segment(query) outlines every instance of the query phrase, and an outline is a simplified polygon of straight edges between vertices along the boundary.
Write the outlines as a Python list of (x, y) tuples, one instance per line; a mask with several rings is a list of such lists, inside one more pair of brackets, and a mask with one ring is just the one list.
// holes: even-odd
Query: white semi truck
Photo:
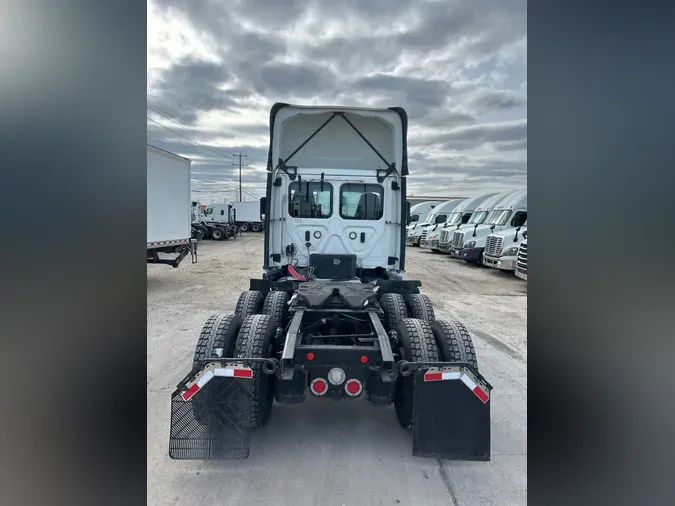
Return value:
[(486, 240), (483, 258), (483, 265), (490, 268), (514, 272), (519, 251), (519, 247), (522, 242), (527, 236), (527, 221), (520, 227), (516, 227), (515, 231), (511, 229), (488, 235)]
[(465, 237), (467, 231), (473, 232), (476, 226), (484, 223), (492, 213), (494, 208), (503, 198), (507, 196), (510, 192), (495, 194), (485, 199), (482, 203), (478, 205), (466, 224), (457, 227), (454, 231), (450, 230), (449, 244), (445, 252), (449, 252), (453, 258), (457, 258), (457, 253), (462, 250), (465, 242), (470, 243), (470, 236)]
[[(191, 170), (191, 160), (147, 144), (147, 263), (165, 264), (177, 267), (189, 253), (193, 263), (197, 263), (197, 242), (192, 239)], [(170, 259), (160, 255), (173, 255)]]
[(475, 223), (468, 229), (455, 231), (453, 236), (452, 255), (469, 263), (475, 263), (482, 264), (487, 236), (496, 231), (504, 231), (522, 226), (527, 220), (527, 189), (522, 189), (502, 195), (482, 224)]
[(259, 232), (263, 230), (263, 220), (259, 201), (248, 201), (246, 202), (220, 203), (215, 203), (208, 205), (205, 211), (205, 218), (206, 222), (229, 223), (235, 225), (242, 232), (252, 231)]
[(443, 226), (428, 234), (427, 239), (433, 252), (434, 248), (441, 252), (449, 253), (451, 237), (454, 230), (469, 222), (476, 209), (487, 199), (495, 195), (495, 193), (468, 198), (459, 203)]
[(464, 201), (461, 199), (454, 199), (452, 200), (446, 201), (435, 207), (429, 217), (429, 223), (421, 227), (420, 247), (431, 248), (433, 252), (438, 252), (436, 239), (436, 245), (432, 246), (428, 239), (428, 235), (434, 232), (444, 225), (455, 208)]
[(527, 238), (521, 242), (519, 249), (517, 261), (515, 270), (515, 274), (517, 277), (526, 281), (527, 279)]
[(414, 205), (410, 209), (410, 214), (406, 229), (406, 243), (415, 246), (419, 246), (421, 235), (416, 235), (415, 232), (418, 226), (422, 226), (427, 224), (428, 216), (435, 207), (442, 203), (441, 201), (429, 201)]

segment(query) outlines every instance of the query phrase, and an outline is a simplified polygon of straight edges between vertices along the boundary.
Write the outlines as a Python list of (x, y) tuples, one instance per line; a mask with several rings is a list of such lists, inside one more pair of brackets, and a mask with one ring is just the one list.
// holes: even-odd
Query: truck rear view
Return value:
[(421, 281), (405, 279), (405, 256), (407, 149), (407, 115), (402, 108), (372, 109), (334, 106), (308, 107), (277, 104), (272, 110), (265, 219), (265, 241), (262, 279), (250, 279), (249, 289), (241, 293), (234, 312), (213, 314), (204, 326), (195, 349), (192, 368), (172, 394), (169, 456), (178, 459), (247, 458), (251, 433), (271, 420), (274, 403), (300, 403), (310, 397), (341, 402), (363, 401), (376, 406), (391, 406), (402, 428), (410, 431), (414, 456), (481, 461), (490, 460), (490, 384), (481, 376), (470, 334), (461, 321), (437, 319), (431, 299), (420, 292)]
[(192, 257), (193, 264), (197, 261), (196, 252), (196, 241), (192, 241), (191, 161), (148, 144), (147, 149), (147, 263), (159, 263), (177, 267), (189, 253)]

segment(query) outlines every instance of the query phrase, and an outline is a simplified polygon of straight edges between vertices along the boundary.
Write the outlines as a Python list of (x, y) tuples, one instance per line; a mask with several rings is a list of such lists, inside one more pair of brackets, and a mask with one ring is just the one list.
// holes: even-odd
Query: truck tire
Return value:
[(263, 304), (263, 295), (260, 291), (254, 290), (248, 290), (250, 291), (242, 292), (236, 305), (235, 314), (236, 314), (243, 318), (255, 314), (259, 314)]
[[(400, 352), (403, 359), (412, 362), (439, 362), (439, 354), (434, 334), (429, 323), (422, 320), (411, 318), (405, 318), (397, 325), (396, 330), (401, 346)], [(397, 380), (396, 390), (394, 396), (395, 409), (399, 423), (404, 429), (409, 430), (413, 425), (413, 411), (414, 375), (406, 377), (400, 375)]]
[[(202, 368), (200, 360), (219, 357), (216, 350), (222, 349), (222, 357), (233, 357), (236, 339), (242, 324), (242, 319), (236, 314), (213, 314), (206, 322), (203, 327), (196, 346), (193, 361), (193, 369)], [(192, 399), (192, 406), (195, 419), (200, 423), (205, 423), (210, 413), (210, 399), (213, 387), (217, 388), (217, 382), (207, 384), (201, 392)]]
[(289, 293), (282, 291), (272, 291), (267, 294), (264, 303), (262, 313), (273, 317), (277, 328), (285, 329), (288, 323), (288, 302), (290, 299)]
[(440, 353), (441, 360), (445, 362), (463, 362), (467, 363), (478, 373), (478, 369), (477, 358), (470, 333), (462, 323), (457, 321), (451, 321), (437, 320), (431, 323), (431, 327), (434, 333)]
[(204, 240), (205, 234), (204, 230), (201, 228), (199, 227), (194, 229), (194, 237), (197, 241), (201, 241)]
[(401, 294), (395, 293), (385, 293), (380, 298), (379, 302), (384, 314), (384, 318), (383, 325), (387, 331), (394, 330), (400, 321), (408, 317), (408, 314), (404, 298)]
[(259, 224), (255, 223), (253, 224), (251, 224), (251, 231), (257, 233), (261, 231), (261, 227)]
[[(244, 318), (236, 341), (235, 358), (268, 358), (271, 353), (271, 343), (276, 330), (273, 317), (266, 315), (252, 315)], [(253, 428), (265, 426), (270, 418), (274, 395), (274, 375), (263, 374), (262, 363), (253, 363), (249, 365), (253, 371), (253, 379), (249, 382), (250, 388), (250, 411), (245, 417), (249, 427)]]
[(212, 239), (215, 240), (219, 241), (222, 240), (223, 236), (223, 234), (222, 230), (216, 228), (212, 230), (211, 235)]
[(408, 306), (408, 311), (411, 317), (430, 322), (435, 320), (435, 314), (431, 300), (427, 295), (421, 294), (412, 294), (407, 297), (406, 301)]
[(239, 226), (239, 231), (243, 233), (246, 232), (248, 232), (249, 228), (248, 224), (244, 223)]

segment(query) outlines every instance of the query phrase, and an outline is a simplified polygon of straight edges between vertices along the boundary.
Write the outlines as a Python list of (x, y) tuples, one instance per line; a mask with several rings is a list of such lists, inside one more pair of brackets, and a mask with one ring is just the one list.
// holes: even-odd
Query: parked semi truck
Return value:
[(147, 263), (165, 264), (177, 267), (189, 253), (193, 263), (197, 263), (197, 242), (192, 239), (191, 218), (191, 160), (147, 144)]
[[(417, 227), (427, 224), (427, 220), (430, 213), (436, 206), (442, 203), (441, 201), (429, 201), (414, 205), (410, 209), (410, 213), (406, 228), (406, 243), (415, 246), (419, 246), (421, 235), (414, 235), (414, 240), (412, 236)], [(411, 240), (407, 240), (409, 236)]]
[(449, 201), (444, 202), (433, 209), (429, 219), (430, 223), (421, 227), (420, 247), (429, 248), (434, 252), (438, 252), (437, 241), (432, 246), (427, 235), (434, 232), (445, 224), (452, 212), (464, 199), (454, 199)]
[(249, 231), (258, 232), (263, 231), (263, 223), (259, 201), (248, 201), (244, 202), (224, 203), (217, 203), (209, 204), (205, 211), (206, 221), (220, 223), (226, 222), (236, 226), (240, 232), (245, 232)]
[[(457, 258), (457, 253), (463, 249), (465, 243), (471, 245), (473, 231), (477, 225), (482, 225), (492, 214), (493, 210), (499, 201), (511, 193), (507, 192), (493, 195), (484, 200), (476, 209), (469, 220), (466, 224), (458, 227), (451, 232), (449, 252), (453, 258)], [(467, 231), (472, 231), (467, 237), (466, 233)]]
[(517, 261), (516, 263), (515, 274), (519, 279), (527, 280), (527, 237), (521, 243), (519, 249)]
[(484, 266), (505, 271), (515, 271), (516, 263), (521, 242), (527, 237), (527, 221), (521, 226), (516, 227), (515, 230), (512, 228), (488, 235), (486, 239), (483, 261)]
[(453, 237), (452, 255), (469, 263), (482, 264), (486, 240), (488, 235), (496, 230), (500, 231), (521, 226), (527, 219), (527, 190), (519, 190), (502, 195), (482, 224), (475, 223), (467, 230), (456, 230)]
[(421, 281), (404, 279), (406, 262), (405, 229), (409, 208), (406, 200), (408, 116), (402, 108), (377, 109), (330, 106), (312, 107), (275, 104), (270, 112), (270, 141), (266, 195), (260, 203), (265, 207), (263, 278), (250, 280), (248, 290), (241, 293), (234, 311), (211, 315), (197, 341), (191, 370), (179, 383), (172, 395), (169, 454), (173, 459), (247, 458), (252, 434), (271, 420), (274, 403), (301, 403), (309, 396), (324, 402), (352, 402), (360, 400), (376, 406), (391, 405), (401, 427), (411, 432), (414, 456), (484, 461), (490, 460), (490, 408), (492, 387), (480, 374), (470, 334), (461, 321), (437, 318), (431, 300), (420, 292)]
[(464, 200), (454, 209), (450, 217), (443, 226), (427, 236), (428, 241), (442, 253), (450, 253), (451, 241), (453, 232), (469, 222), (476, 211), (486, 200), (495, 196), (497, 194), (487, 194), (485, 195), (471, 197)]

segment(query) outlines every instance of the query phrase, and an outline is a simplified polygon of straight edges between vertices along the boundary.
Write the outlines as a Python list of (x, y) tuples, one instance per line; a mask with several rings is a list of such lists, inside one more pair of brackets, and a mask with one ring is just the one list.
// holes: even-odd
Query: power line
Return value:
[(147, 101), (149, 105), (150, 109), (167, 118), (177, 123), (182, 126), (188, 130), (200, 135), (214, 143), (220, 142), (195, 129), (185, 124), (176, 118), (167, 113), (164, 112), (155, 105), (148, 101)]
[(197, 146), (216, 154), (222, 157), (226, 157), (226, 155), (206, 146), (196, 142), (189, 138), (159, 122), (153, 119), (149, 116), (146, 118), (159, 125), (177, 135), (191, 143)]

